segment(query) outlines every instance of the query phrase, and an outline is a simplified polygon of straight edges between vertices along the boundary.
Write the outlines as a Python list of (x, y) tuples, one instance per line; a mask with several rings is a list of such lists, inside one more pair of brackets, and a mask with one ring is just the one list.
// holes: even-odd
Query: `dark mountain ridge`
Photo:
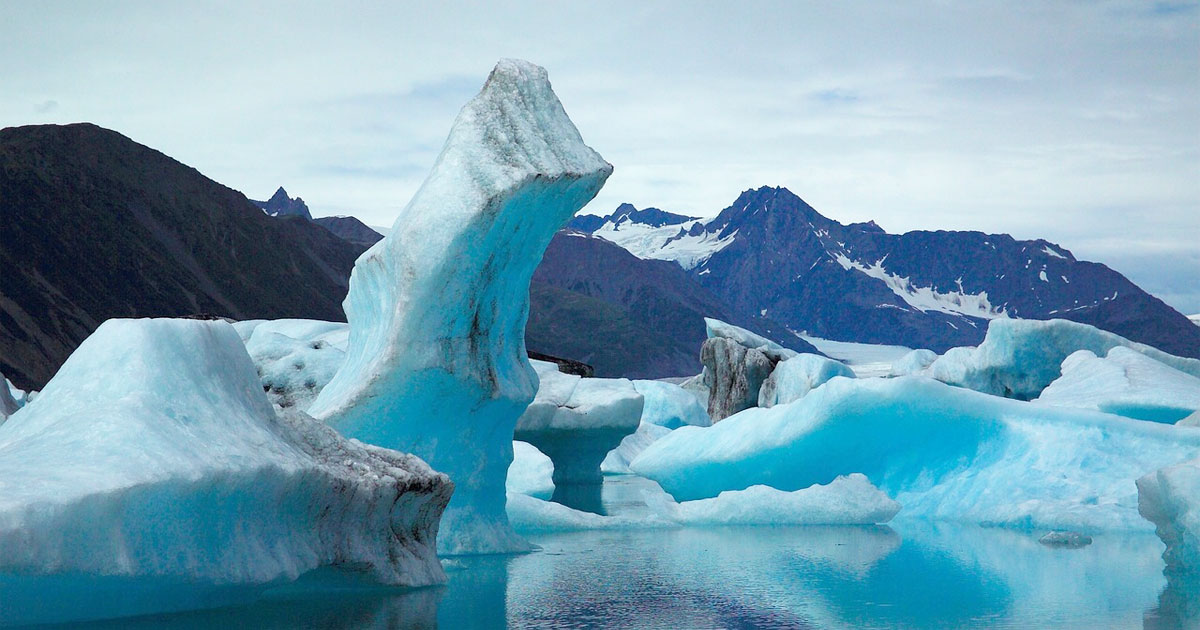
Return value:
[(73, 349), (103, 321), (115, 317), (174, 316), (207, 313), (238, 319), (308, 317), (345, 321), (340, 304), (346, 292), (348, 274), (362, 247), (347, 242), (302, 217), (270, 217), (239, 193), (207, 178), (195, 170), (117, 133), (91, 124), (22, 126), (0, 130), (0, 264), (4, 274), (0, 292), (0, 370), (22, 389), (41, 388)]

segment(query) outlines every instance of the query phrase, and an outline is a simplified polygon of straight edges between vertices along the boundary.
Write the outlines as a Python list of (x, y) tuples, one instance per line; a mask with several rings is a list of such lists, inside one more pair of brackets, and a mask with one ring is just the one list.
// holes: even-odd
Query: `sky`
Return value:
[(351, 214), (372, 225), (389, 225), (430, 169), (460, 106), (477, 92), (497, 58), (518, 56), (546, 67), (556, 91), (586, 141), (616, 167), (607, 185), (584, 212), (608, 215), (621, 201), (697, 216), (713, 216), (749, 187), (785, 185), (822, 213), (843, 223), (873, 219), (891, 233), (922, 229), (972, 229), (1054, 241), (1081, 258), (1106, 263), (1185, 313), (1200, 313), (1200, 1), (980, 2), (509, 2), (499, 3), (107, 2), (0, 2), (0, 126), (88, 121), (116, 130), (254, 198), (265, 199), (279, 186), (304, 199), (316, 216)]

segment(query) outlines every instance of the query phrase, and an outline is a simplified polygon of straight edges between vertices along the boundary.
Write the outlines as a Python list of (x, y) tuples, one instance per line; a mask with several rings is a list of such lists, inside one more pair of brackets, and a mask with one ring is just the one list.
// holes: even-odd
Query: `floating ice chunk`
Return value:
[(673, 383), (650, 380), (634, 380), (633, 384), (637, 391), (643, 396), (645, 401), (640, 422), (652, 424), (672, 429), (687, 425), (698, 426), (707, 426), (712, 423), (704, 407), (694, 394)]
[(4, 423), (7, 417), (15, 413), (20, 407), (14, 394), (16, 390), (9, 381), (0, 374), (0, 392), (0, 426)]
[(711, 422), (704, 408), (694, 394), (678, 385), (662, 381), (638, 380), (633, 384), (645, 400), (640, 423), (636, 431), (623, 439), (618, 447), (609, 452), (601, 464), (601, 472), (608, 474), (627, 474), (629, 462), (654, 441), (681, 426), (709, 426)]
[(557, 364), (533, 360), (541, 384), (538, 394), (516, 424), (515, 439), (528, 442), (550, 457), (554, 464), (554, 485), (575, 484), (599, 484), (602, 480), (600, 465), (608, 453), (619, 445), (624, 438), (637, 430), (644, 406), (644, 398), (628, 379), (583, 378), (559, 372)]
[(1176, 423), (1200, 409), (1200, 379), (1172, 368), (1123, 346), (1111, 348), (1106, 357), (1100, 358), (1089, 350), (1081, 350), (1071, 354), (1062, 363), (1062, 375), (1043, 390), (1035, 402), (1056, 406), (1098, 410), (1137, 419), (1167, 423)]
[(601, 529), (626, 529), (675, 526), (674, 523), (653, 517), (634, 518), (623, 516), (610, 516), (581, 511), (556, 503), (517, 493), (509, 493), (507, 499), (507, 512), (510, 523), (518, 531), (523, 533)]
[[(453, 490), (450, 481), (413, 456), (346, 440), (325, 425), (299, 412), (278, 416), (263, 393), (251, 362), (233, 327), (222, 321), (172, 320), (109, 320), (79, 346), (37, 398), (0, 427), (0, 574), (179, 579), (190, 583), (188, 590), (280, 583), (325, 565), (365, 572), (382, 583), (417, 586), (445, 581), (434, 551), (439, 517)], [(147, 613), (172, 604), (145, 602)]]
[(746, 347), (726, 338), (708, 338), (701, 347), (701, 361), (703, 365), (703, 384), (708, 392), (708, 414), (714, 423), (747, 409), (756, 406), (762, 386), (774, 368), (774, 363), (769, 357), (758, 350)]
[[(1200, 459), (1193, 460), (1154, 471), (1137, 480), (1139, 512), (1155, 525), (1156, 532), (1166, 546), (1163, 556), (1168, 576), (1200, 583)], [(1200, 434), (1200, 430), (1187, 428), (1188, 434)]]
[(758, 407), (770, 407), (795, 401), (803, 397), (813, 389), (835, 377), (855, 378), (855, 373), (851, 368), (840, 362), (813, 354), (801, 354), (785, 360), (777, 364), (759, 391)]
[(600, 466), (601, 472), (605, 474), (626, 474), (630, 472), (629, 465), (642, 451), (655, 441), (670, 433), (672, 429), (643, 421), (635, 432), (623, 438), (619, 445), (607, 454)]
[(457, 487), (443, 520), (439, 545), (443, 553), (502, 552), (529, 548), (507, 525), (504, 483), (512, 456), (513, 427), (537, 391), (537, 378), (526, 357), (524, 339), (530, 277), (555, 232), (598, 192), (613, 168), (585, 144), (553, 92), (544, 69), (524, 61), (501, 60), (478, 95), (462, 108), (432, 172), (393, 224), (390, 234), (357, 259), (344, 305), (351, 328), (346, 361), (309, 410), (347, 436), (415, 453), (451, 477)]
[(1045, 387), (1060, 376), (1060, 366), (1067, 356), (1078, 350), (1088, 350), (1098, 356), (1104, 356), (1114, 347), (1122, 346), (1200, 379), (1200, 360), (1177, 357), (1085, 324), (1064, 320), (1047, 320), (996, 319), (991, 321), (983, 343), (977, 348), (953, 348), (932, 363), (929, 374), (940, 381), (986, 393), (1025, 400), (1037, 397)]
[(792, 491), (854, 472), (863, 472), (882, 490), (904, 505), (904, 515), (1024, 528), (1069, 529), (1084, 532), (1109, 529), (1146, 529), (1146, 523), (1137, 516), (1135, 479), (1149, 471), (1193, 457), (1200, 451), (1200, 430), (1136, 421), (1098, 412), (1058, 408), (989, 396), (919, 377), (889, 379), (834, 379), (796, 402), (767, 409), (750, 409), (707, 428), (683, 427), (653, 443), (631, 463), (632, 472), (655, 480), (678, 500), (701, 499), (759, 484)]
[(552, 460), (532, 445), (522, 441), (513, 441), (514, 458), (508, 472), (506, 483), (506, 489), (508, 493), (524, 494), (542, 499), (548, 499), (552, 497), (554, 491), (553, 472), (554, 468)]
[(288, 320), (255, 321), (253, 326), (236, 323), (235, 328), (242, 335), (249, 353), (257, 368), (263, 388), (272, 403), (282, 408), (307, 409), (344, 362), (348, 331), (347, 325), (342, 323), (292, 319)]
[(695, 525), (862, 525), (886, 523), (900, 511), (901, 505), (872, 485), (863, 474), (852, 474), (838, 477), (827, 485), (814, 485), (804, 489), (787, 492), (763, 485), (755, 485), (744, 490), (724, 491), (714, 498), (675, 503), (668, 500), (658, 502), (655, 506), (663, 512), (665, 518), (682, 524)]
[(1200, 427), (1200, 411), (1197, 411), (1188, 416), (1183, 419), (1179, 420), (1176, 424), (1180, 426)]
[(1066, 531), (1052, 531), (1039, 538), (1038, 542), (1044, 545), (1052, 547), (1077, 548), (1081, 548), (1091, 544), (1093, 541), (1090, 536), (1076, 532)]
[(927, 349), (918, 349), (912, 351), (905, 355), (894, 363), (890, 371), (890, 376), (901, 376), (923, 373), (938, 357), (936, 353)]
[(784, 347), (777, 343), (745, 329), (711, 318), (705, 318), (706, 332), (708, 339), (723, 338), (734, 342), (744, 347), (757, 350), (770, 358), (774, 363), (797, 355), (796, 351)]

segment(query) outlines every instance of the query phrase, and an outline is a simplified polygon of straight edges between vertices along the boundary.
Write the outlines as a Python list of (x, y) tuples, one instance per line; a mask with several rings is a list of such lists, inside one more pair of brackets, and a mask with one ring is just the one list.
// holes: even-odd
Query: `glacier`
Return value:
[(1079, 350), (1087, 350), (1101, 357), (1114, 347), (1124, 347), (1192, 376), (1200, 378), (1200, 360), (1178, 357), (1088, 325), (1066, 320), (1044, 320), (996, 319), (990, 322), (983, 342), (977, 347), (952, 348), (930, 365), (927, 374), (940, 381), (986, 393), (1024, 400), (1035, 398), (1061, 374), (1061, 364), (1071, 354)]
[(613, 168), (584, 142), (552, 90), (545, 69), (521, 60), (500, 60), (480, 91), (459, 113), (431, 173), (397, 217), (388, 236), (371, 247), (356, 261), (344, 306), (350, 329), (345, 361), (308, 410), (347, 436), (418, 455), (454, 480), (456, 490), (443, 519), (438, 551), (449, 554), (519, 551), (529, 547), (506, 523), (504, 485), (512, 454), (513, 428), (537, 390), (537, 377), (526, 356), (524, 340), (530, 278), (553, 234), (600, 190)]
[(789, 403), (804, 397), (812, 390), (835, 377), (856, 378), (856, 374), (852, 369), (841, 362), (817, 355), (809, 354), (801, 354), (779, 362), (764, 382), (759, 392), (757, 407), (768, 407)]
[(1105, 530), (1147, 530), (1149, 524), (1138, 515), (1135, 480), (1145, 473), (1195, 457), (1200, 451), (1200, 429), (1144, 422), (1092, 411), (1059, 408), (991, 396), (915, 376), (886, 379), (833, 379), (796, 402), (765, 409), (749, 409), (707, 428), (683, 427), (654, 442), (631, 463), (631, 471), (656, 481), (678, 500), (702, 499), (760, 484), (789, 491), (831, 481), (839, 475), (862, 473), (904, 507), (899, 515), (1021, 528), (1065, 529), (1085, 532)]
[(618, 446), (624, 438), (637, 430), (644, 409), (644, 398), (629, 379), (584, 378), (559, 372), (557, 364), (532, 360), (540, 382), (537, 395), (517, 421), (514, 434), (516, 440), (528, 442), (552, 459), (554, 468), (553, 480), (556, 487), (573, 484), (599, 484), (602, 480), (601, 464), (609, 452)]
[(1099, 410), (1137, 419), (1175, 424), (1200, 409), (1200, 379), (1170, 367), (1123, 346), (1111, 348), (1106, 357), (1100, 357), (1088, 350), (1081, 350), (1071, 354), (1063, 361), (1061, 369), (1062, 375), (1045, 388), (1035, 402), (1057, 406)]
[[(320, 567), (339, 567), (384, 584), (423, 586), (446, 580), (434, 550), (440, 516), (454, 489), (449, 479), (413, 456), (344, 439), (325, 425), (299, 412), (277, 414), (263, 392), (253, 366), (235, 330), (224, 321), (160, 320), (107, 320), (77, 348), (37, 398), (0, 426), (0, 594), (14, 615), (26, 609), (10, 599), (21, 589), (11, 583), (13, 575), (65, 579), (186, 581), (190, 594), (241, 586), (264, 586), (289, 581)], [(144, 596), (119, 615), (170, 609), (177, 604)], [(85, 611), (88, 617), (103, 616), (103, 611)]]

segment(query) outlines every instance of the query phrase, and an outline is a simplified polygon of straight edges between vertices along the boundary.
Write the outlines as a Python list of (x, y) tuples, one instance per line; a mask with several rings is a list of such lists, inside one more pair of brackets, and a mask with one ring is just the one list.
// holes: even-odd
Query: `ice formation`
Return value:
[(507, 512), (512, 525), (517, 531), (525, 533), (601, 529), (626, 529), (675, 526), (673, 522), (651, 517), (608, 516), (574, 509), (561, 504), (540, 499), (523, 494), (509, 493), (507, 499)]
[(892, 376), (900, 376), (918, 374), (923, 372), (938, 359), (938, 355), (934, 352), (927, 349), (918, 349), (910, 352), (905, 355), (892, 364), (889, 375)]
[(644, 398), (628, 379), (585, 378), (560, 372), (556, 364), (542, 361), (532, 361), (540, 382), (538, 393), (518, 421), (515, 430), (515, 439), (528, 442), (550, 457), (554, 464), (554, 482), (556, 486), (568, 484), (599, 484), (602, 480), (600, 465), (608, 453), (619, 445), (623, 439), (637, 430), (644, 406)]
[(704, 408), (693, 394), (685, 390), (679, 385), (669, 382), (649, 380), (635, 380), (632, 384), (645, 400), (641, 417), (642, 422), (672, 429), (684, 426), (709, 426), (711, 422)]
[(1090, 536), (1076, 532), (1066, 531), (1052, 531), (1039, 538), (1038, 542), (1044, 545), (1052, 547), (1073, 548), (1081, 548), (1091, 544), (1094, 540)]
[(667, 519), (686, 525), (867, 525), (887, 522), (898, 513), (902, 506), (879, 490), (862, 473), (838, 477), (826, 485), (814, 485), (803, 489), (787, 492), (763, 485), (757, 485), (741, 490), (722, 491), (717, 497), (676, 503), (664, 501), (656, 504)]
[(759, 392), (757, 407), (769, 407), (792, 402), (803, 397), (813, 389), (835, 377), (855, 378), (855, 373), (851, 368), (840, 362), (813, 354), (801, 354), (779, 362), (763, 384)]
[(310, 412), (348, 436), (419, 455), (454, 481), (456, 490), (442, 522), (439, 549), (445, 553), (502, 552), (528, 548), (506, 523), (504, 485), (512, 454), (513, 427), (537, 390), (536, 375), (526, 357), (524, 338), (530, 278), (555, 231), (598, 192), (613, 168), (585, 144), (553, 92), (544, 69), (523, 61), (501, 60), (478, 95), (461, 109), (432, 172), (393, 224), (391, 232), (357, 260), (344, 306), (351, 326), (346, 361), (310, 407)]
[(929, 374), (940, 381), (986, 393), (1025, 400), (1037, 397), (1045, 387), (1060, 376), (1060, 366), (1067, 356), (1079, 350), (1088, 350), (1098, 356), (1106, 355), (1113, 347), (1122, 346), (1200, 379), (1200, 360), (1177, 357), (1085, 324), (1064, 320), (1047, 320), (996, 319), (991, 321), (983, 343), (976, 348), (964, 347), (951, 349), (931, 364)]
[(749, 408), (756, 406), (762, 385), (773, 370), (774, 364), (766, 355), (756, 349), (748, 348), (726, 338), (708, 338), (701, 347), (701, 361), (703, 365), (703, 383), (708, 392), (708, 415), (716, 422)]
[(513, 445), (514, 457), (507, 474), (506, 483), (506, 492), (527, 495), (542, 499), (550, 499), (554, 491), (553, 473), (554, 467), (549, 457), (544, 454), (531, 444), (514, 440)]
[(282, 408), (307, 409), (343, 363), (349, 331), (345, 323), (292, 319), (266, 321), (254, 320), (234, 324), (256, 366), (263, 387), (272, 403)]
[(712, 318), (705, 318), (706, 334), (709, 339), (718, 338), (727, 339), (747, 348), (756, 350), (767, 356), (773, 362), (778, 362), (796, 356), (798, 353), (779, 344), (747, 330)]
[[(1137, 480), (1138, 496), (1138, 507), (1141, 514), (1155, 525), (1157, 533), (1167, 547), (1163, 555), (1169, 577), (1185, 579), (1200, 586), (1200, 458), (1153, 471)], [(1200, 429), (1180, 429), (1192, 435), (1200, 435)]]
[(1106, 357), (1101, 358), (1089, 350), (1081, 350), (1071, 354), (1062, 363), (1062, 375), (1042, 391), (1036, 402), (1057, 406), (1097, 410), (1142, 420), (1170, 423), (1176, 423), (1200, 409), (1200, 379), (1182, 372), (1122, 346), (1111, 348)]
[(637, 455), (654, 441), (680, 426), (707, 426), (711, 423), (706, 411), (694, 394), (673, 383), (649, 380), (636, 380), (633, 385), (645, 400), (639, 425), (636, 431), (622, 439), (618, 447), (609, 452), (601, 464), (601, 472), (608, 474), (624, 474), (629, 472), (628, 465)]
[(14, 395), (15, 388), (0, 373), (0, 405), (0, 426), (4, 423), (8, 417), (15, 413), (19, 409), (19, 405)]
[(607, 454), (600, 467), (602, 474), (630, 474), (629, 464), (652, 443), (670, 433), (672, 429), (646, 422), (641, 422), (635, 432), (623, 438), (619, 445)]
[(232, 326), (222, 321), (173, 320), (109, 320), (79, 346), (37, 398), (0, 427), (0, 573), (187, 580), (192, 589), (280, 583), (322, 566), (344, 567), (388, 584), (419, 586), (445, 581), (434, 549), (439, 517), (453, 490), (450, 481), (413, 456), (346, 440), (325, 425), (297, 411), (278, 416), (261, 389), (253, 365)]
[(654, 479), (679, 500), (702, 499), (760, 484), (790, 491), (830, 481), (839, 475), (860, 472), (904, 506), (902, 515), (1024, 528), (1091, 530), (1147, 528), (1146, 522), (1137, 516), (1135, 478), (1200, 454), (1200, 430), (1127, 419), (1099, 412), (1058, 408), (990, 396), (916, 376), (891, 379), (834, 379), (797, 402), (768, 409), (750, 409), (707, 428), (682, 427), (652, 444), (631, 463), (632, 472)]

